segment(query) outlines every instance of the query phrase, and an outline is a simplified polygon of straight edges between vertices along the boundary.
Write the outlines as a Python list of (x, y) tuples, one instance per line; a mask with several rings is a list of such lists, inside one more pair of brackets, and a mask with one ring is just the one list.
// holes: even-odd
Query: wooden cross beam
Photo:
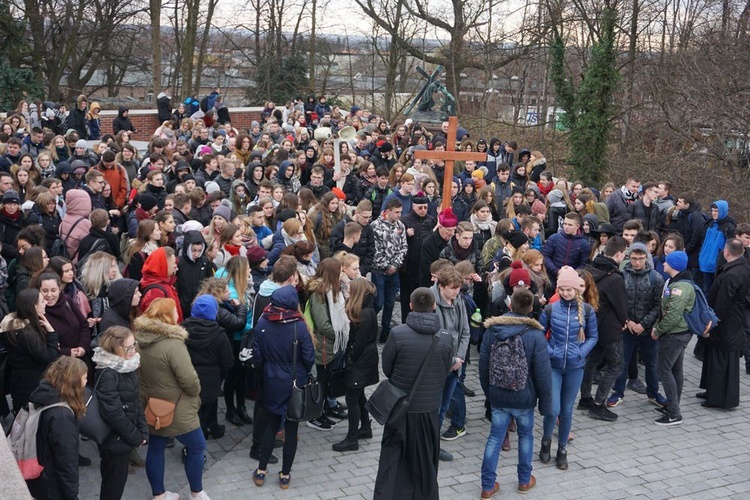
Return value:
[(470, 160), (478, 161), (486, 161), (487, 157), (486, 153), (468, 152), (464, 152), (456, 151), (456, 141), (458, 125), (458, 120), (457, 116), (450, 116), (447, 137), (446, 151), (429, 151), (423, 150), (415, 151), (413, 157), (425, 160), (445, 160), (442, 200), (442, 209), (451, 206), (451, 189), (453, 174), (454, 162)]

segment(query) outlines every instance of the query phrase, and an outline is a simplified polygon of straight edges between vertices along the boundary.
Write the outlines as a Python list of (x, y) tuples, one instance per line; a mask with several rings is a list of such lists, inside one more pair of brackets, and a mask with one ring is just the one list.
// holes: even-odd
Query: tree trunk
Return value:
[[(202, 75), (204, 66), (208, 43), (210, 38), (210, 33), (212, 20), (218, 0), (209, 0), (206, 21), (200, 46), (196, 69), (195, 88), (197, 92), (200, 92)], [(217, 79), (216, 85), (219, 86), (219, 80)], [(218, 68), (217, 71), (221, 72), (222, 68)]]
[(159, 94), (161, 86), (161, 28), (160, 24), (161, 18), (161, 0), (150, 0), (151, 39), (152, 55), (152, 89), (154, 97)]

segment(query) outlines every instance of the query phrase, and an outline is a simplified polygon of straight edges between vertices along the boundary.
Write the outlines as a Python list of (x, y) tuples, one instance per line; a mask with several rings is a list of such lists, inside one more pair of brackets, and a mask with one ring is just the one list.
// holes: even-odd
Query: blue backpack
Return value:
[(709, 305), (705, 295), (701, 288), (692, 283), (695, 293), (695, 302), (692, 310), (685, 312), (683, 316), (687, 324), (689, 330), (696, 335), (701, 336), (707, 336), (710, 331), (718, 324), (719, 319), (713, 310)]

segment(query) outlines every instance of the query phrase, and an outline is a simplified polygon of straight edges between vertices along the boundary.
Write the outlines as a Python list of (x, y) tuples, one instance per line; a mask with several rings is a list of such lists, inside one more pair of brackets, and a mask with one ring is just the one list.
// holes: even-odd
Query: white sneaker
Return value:
[(168, 491), (164, 491), (166, 492), (162, 495), (156, 497), (152, 497), (156, 500), (156, 499), (163, 500), (180, 500), (180, 495), (177, 493), (172, 492)]
[(210, 500), (209, 496), (206, 494), (205, 490), (202, 490), (202, 491), (196, 494), (195, 493), (191, 493), (191, 498), (197, 500)]

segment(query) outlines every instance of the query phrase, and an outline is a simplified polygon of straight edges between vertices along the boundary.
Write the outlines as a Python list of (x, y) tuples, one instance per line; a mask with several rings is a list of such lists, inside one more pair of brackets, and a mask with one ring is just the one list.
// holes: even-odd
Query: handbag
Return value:
[(346, 363), (346, 349), (336, 356), (333, 362), (329, 376), (328, 396), (334, 398), (342, 397), (345, 396), (347, 388)]
[(181, 392), (176, 402), (174, 402), (158, 398), (152, 397), (148, 399), (147, 405), (144, 411), (147, 423), (150, 426), (157, 430), (168, 427), (172, 424), (176, 407), (184, 392)]
[(296, 337), (296, 324), (295, 322), (293, 348), (294, 346), (293, 361), (293, 381), (292, 390), (288, 402), (286, 418), (290, 421), (295, 422), (301, 422), (311, 420), (321, 415), (324, 401), (323, 394), (323, 389), (317, 381), (310, 376), (306, 385), (300, 388), (296, 385), (297, 373), (297, 352), (299, 347), (299, 343)]
[(438, 343), (438, 337), (433, 336), (432, 343), (421, 365), (413, 386), (408, 396), (403, 390), (393, 385), (389, 379), (382, 381), (370, 397), (365, 406), (366, 409), (379, 424), (393, 426), (398, 425), (405, 417), (411, 400), (414, 396), (424, 374), (427, 361), (432, 355)]
[(88, 387), (85, 387), (86, 413), (79, 423), (79, 430), (82, 435), (91, 439), (99, 444), (103, 444), (106, 439), (112, 432), (108, 425), (104, 421), (101, 416), (97, 390), (102, 377), (101, 373), (94, 386), (93, 390)]

